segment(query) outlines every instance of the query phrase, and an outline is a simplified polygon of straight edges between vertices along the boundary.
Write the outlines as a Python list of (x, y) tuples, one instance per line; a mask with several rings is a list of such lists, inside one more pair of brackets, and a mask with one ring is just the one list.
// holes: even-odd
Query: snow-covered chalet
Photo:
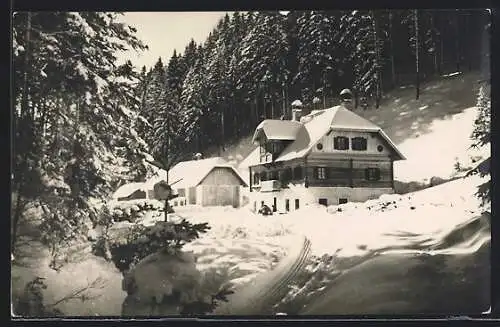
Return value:
[(309, 204), (334, 205), (349, 202), (361, 202), (394, 192), (393, 161), (406, 159), (380, 127), (341, 105), (323, 110), (314, 110), (301, 118), (302, 109), (292, 109), (292, 120), (280, 120), (268, 119), (261, 122), (256, 128), (252, 141), (258, 146), (246, 160), (249, 176), (249, 201), (254, 210), (258, 210), (262, 204), (266, 204), (275, 211), (286, 212)]

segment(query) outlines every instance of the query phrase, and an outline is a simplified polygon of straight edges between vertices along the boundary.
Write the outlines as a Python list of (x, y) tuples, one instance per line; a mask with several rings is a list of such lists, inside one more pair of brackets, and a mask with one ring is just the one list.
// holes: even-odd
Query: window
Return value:
[(299, 199), (295, 199), (295, 209), (299, 209)]
[(298, 180), (298, 179), (302, 179), (303, 178), (302, 173), (302, 167), (295, 167), (293, 171), (293, 179)]
[(342, 204), (344, 204), (348, 202), (348, 199), (346, 198), (339, 198), (339, 205)]
[(367, 139), (362, 137), (355, 137), (351, 139), (352, 145), (352, 150), (358, 151), (362, 151), (367, 150)]
[(320, 198), (318, 202), (319, 202), (320, 205), (327, 206), (328, 200), (325, 198)]
[(286, 182), (290, 181), (292, 178), (292, 169), (290, 168), (286, 168), (283, 172), (283, 180)]
[(277, 211), (277, 199), (278, 198), (274, 197), (273, 202), (273, 206), (272, 211), (275, 212)]
[(279, 153), (281, 150), (281, 144), (279, 143), (275, 143), (275, 142), (271, 144), (272, 153), (275, 154)]
[(376, 181), (380, 180), (380, 169), (378, 168), (369, 168), (365, 169), (365, 179), (369, 181)]
[(269, 174), (269, 180), (277, 180), (278, 178), (278, 171), (270, 171)]
[(256, 172), (253, 176), (253, 183), (256, 184), (254, 185), (259, 184), (260, 180), (260, 175), (257, 173)]
[(382, 152), (384, 149), (382, 145), (378, 145), (377, 147), (377, 151), (380, 152)]
[(349, 139), (346, 137), (340, 136), (336, 136), (338, 137), (334, 137), (334, 149), (339, 150), (348, 150), (349, 148)]
[(318, 150), (322, 150), (323, 148), (323, 147), (322, 143), (318, 143), (316, 146)]
[(260, 180), (262, 181), (266, 181), (267, 179), (267, 173), (265, 172), (261, 172), (260, 175)]
[(287, 212), (290, 211), (290, 203), (289, 199), (286, 199), (285, 202), (285, 209)]
[(316, 170), (316, 178), (320, 180), (328, 179), (327, 178), (327, 168), (325, 167), (317, 167)]

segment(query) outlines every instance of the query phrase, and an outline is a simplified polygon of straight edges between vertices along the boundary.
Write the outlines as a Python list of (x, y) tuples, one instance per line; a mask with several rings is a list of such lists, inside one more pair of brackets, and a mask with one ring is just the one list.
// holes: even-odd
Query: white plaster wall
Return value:
[[(343, 153), (347, 154), (354, 153), (358, 153), (384, 155), (389, 155), (390, 151), (385, 141), (377, 134), (366, 132), (342, 131), (337, 131), (333, 130), (335, 131), (331, 131), (330, 135), (324, 135), (318, 143), (322, 143), (323, 147), (321, 151), (317, 149), (316, 145), (313, 147), (312, 152), (319, 153)], [(351, 138), (355, 137), (363, 137), (367, 139), (367, 151), (356, 151), (352, 150)], [(334, 149), (334, 137), (338, 136), (343, 136), (349, 138), (349, 150), (338, 150)], [(378, 152), (377, 148), (378, 144), (383, 146), (383, 152)]]
[(259, 209), (262, 201), (271, 208), (275, 197), (277, 200), (277, 211), (285, 212), (285, 207), (286, 199), (290, 200), (290, 211), (295, 210), (295, 199), (299, 199), (299, 208), (312, 204), (317, 204), (320, 198), (327, 198), (327, 205), (337, 205), (340, 198), (347, 198), (349, 202), (362, 202), (380, 197), (383, 194), (391, 194), (394, 192), (392, 188), (361, 188), (339, 187), (311, 187), (307, 188), (300, 186), (294, 187), (275, 192), (249, 192), (250, 207), (253, 208), (253, 202), (256, 202), (256, 208)]

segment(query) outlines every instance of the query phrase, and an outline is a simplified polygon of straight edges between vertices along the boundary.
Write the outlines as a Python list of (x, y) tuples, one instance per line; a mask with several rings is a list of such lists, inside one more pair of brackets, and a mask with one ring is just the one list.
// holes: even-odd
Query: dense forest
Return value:
[(253, 12), (226, 14), (201, 45), (192, 40), (181, 53), (174, 52), (166, 65), (159, 59), (151, 70), (143, 68), (139, 78), (140, 113), (146, 120), (141, 122), (141, 134), (157, 156), (173, 158), (180, 154), (202, 152), (209, 147), (219, 147), (219, 154), (223, 153), (225, 144), (252, 132), (263, 118), (285, 118), (290, 116), (290, 103), (299, 98), (307, 110), (335, 105), (337, 94), (344, 88), (349, 88), (354, 92), (357, 106), (378, 107), (383, 94), (400, 85), (416, 85), (416, 98), (420, 94), (419, 83), (451, 72), (476, 70), (480, 68), (484, 51), (481, 36), (488, 20), (487, 11), (475, 10), (387, 10), (331, 11), (297, 11), (283, 15), (277, 12)]
[(191, 41), (181, 54), (174, 52), (166, 65), (159, 59), (152, 69), (136, 70), (131, 63), (117, 64), (117, 53), (126, 49), (145, 50), (146, 46), (135, 35), (135, 28), (119, 23), (119, 13), (21, 12), (13, 15), (12, 81), (13, 89), (13, 225), (13, 243), (20, 217), (28, 203), (39, 203), (50, 223), (49, 243), (73, 235), (68, 230), (80, 230), (82, 218), (94, 215), (92, 201), (104, 199), (123, 182), (144, 180), (151, 170), (147, 162), (160, 162), (167, 167), (215, 145), (223, 152), (224, 145), (252, 132), (263, 118), (287, 118), (290, 114), (290, 104), (299, 98), (306, 110), (333, 105), (340, 90), (347, 87), (353, 90), (358, 104), (366, 103), (376, 109), (384, 93), (400, 85), (413, 84), (419, 97), (419, 83), (446, 73), (479, 69), (484, 60), (483, 37), (489, 18), (486, 10), (371, 10), (366, 11), (297, 11), (283, 15), (277, 12), (237, 12), (223, 17), (201, 45)]

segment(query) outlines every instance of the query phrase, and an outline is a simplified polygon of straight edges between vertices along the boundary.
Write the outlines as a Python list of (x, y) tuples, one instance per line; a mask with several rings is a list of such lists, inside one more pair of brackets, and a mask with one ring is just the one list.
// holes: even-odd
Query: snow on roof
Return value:
[(301, 137), (297, 136), (297, 140), (288, 146), (276, 160), (278, 162), (285, 161), (297, 158), (301, 158), (308, 154), (316, 143), (326, 134), (331, 130), (343, 130), (371, 132), (377, 132), (386, 140), (396, 153), (399, 159), (404, 159), (404, 157), (387, 135), (383, 132), (381, 128), (373, 123), (349, 110), (342, 106), (337, 106), (332, 108), (321, 110), (315, 110), (301, 119), (305, 128), (305, 132)]
[[(215, 168), (228, 168), (233, 170), (235, 174), (239, 177), (244, 184), (246, 184), (245, 180), (235, 168), (235, 167), (231, 165), (222, 157), (213, 157), (215, 158), (210, 158), (198, 160), (184, 161), (179, 163), (170, 169), (168, 173), (168, 179), (169, 183), (173, 183), (179, 181), (172, 186), (177, 189), (184, 188), (193, 187), (197, 185)], [(143, 184), (146, 189), (152, 189), (157, 182), (166, 181), (167, 173), (166, 171), (161, 171), (157, 176), (150, 179)]]
[[(284, 135), (283, 129), (291, 135), (293, 131), (296, 133), (293, 138), (294, 142), (289, 145), (276, 160), (278, 162), (286, 161), (306, 156), (320, 139), (331, 130), (343, 130), (371, 132), (377, 132), (393, 149), (397, 155), (396, 160), (406, 159), (389, 137), (383, 132), (381, 128), (368, 120), (341, 106), (337, 106), (332, 108), (320, 110), (314, 110), (309, 114), (301, 118), (301, 124), (304, 128), (296, 128), (296, 122), (292, 121), (286, 121), (287, 123), (293, 123), (294, 129), (290, 128), (291, 124), (287, 125), (283, 124), (285, 121), (275, 120), (264, 120), (257, 128), (254, 137), (254, 141), (258, 135), (259, 127), (267, 126), (270, 129), (276, 127), (281, 127), (278, 132), (265, 130), (266, 135)], [(250, 166), (259, 164), (259, 151), (257, 147), (240, 165), (240, 169), (245, 169)]]
[(116, 190), (112, 196), (113, 199), (117, 199), (119, 198), (126, 197), (138, 190), (144, 190), (144, 183), (134, 182), (135, 183), (130, 183), (123, 185)]
[(267, 139), (274, 140), (296, 140), (297, 133), (303, 126), (302, 124), (296, 121), (284, 120), (264, 120), (258, 125), (256, 129), (253, 137), (251, 142), (255, 142), (264, 134)]

